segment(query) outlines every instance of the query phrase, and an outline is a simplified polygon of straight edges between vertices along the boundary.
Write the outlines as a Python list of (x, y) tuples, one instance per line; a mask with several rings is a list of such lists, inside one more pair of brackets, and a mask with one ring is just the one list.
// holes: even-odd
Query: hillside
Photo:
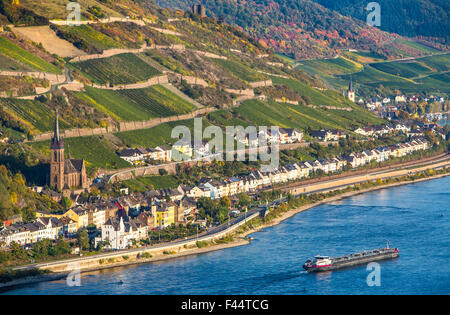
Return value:
[[(126, 147), (155, 146), (175, 142), (170, 136), (173, 127), (182, 124), (192, 128), (194, 116), (203, 116), (204, 126), (212, 124), (275, 125), (302, 129), (339, 128), (349, 131), (358, 126), (381, 123), (379, 118), (351, 103), (339, 93), (325, 89), (321, 82), (302, 71), (293, 68), (291, 59), (277, 56), (271, 48), (234, 27), (209, 18), (203, 19), (171, 10), (161, 9), (148, 1), (102, 1), (95, 11), (118, 19), (101, 20), (91, 16), (91, 20), (80, 26), (69, 26), (60, 21), (47, 22), (41, 39), (35, 27), (43, 30), (43, 26), (7, 27), (0, 35), (0, 69), (2, 76), (0, 90), (0, 132), (12, 141), (0, 144), (2, 154), (0, 163), (8, 166), (8, 170), (24, 174), (29, 184), (43, 185), (48, 171), (49, 142), (54, 124), (55, 108), (59, 109), (61, 130), (65, 138), (66, 150), (75, 158), (85, 159), (88, 173), (91, 177), (98, 168), (109, 171), (129, 167), (129, 163), (119, 158), (116, 152)], [(23, 0), (20, 5), (32, 13), (50, 20), (57, 17), (64, 6), (62, 2), (45, 1), (40, 8), (33, 0)], [(65, 45), (61, 56), (47, 39), (55, 36)], [(87, 0), (82, 2), (82, 12), (89, 12), (89, 8), (98, 5), (99, 1)], [(26, 34), (36, 34), (32, 42)], [(123, 15), (131, 18), (122, 20)]]
[(362, 97), (391, 96), (399, 92), (410, 95), (417, 94), (428, 95), (435, 94), (443, 96), (449, 95), (450, 91), (448, 83), (449, 79), (448, 71), (450, 70), (450, 54), (437, 54), (424, 57), (414, 58), (408, 58), (404, 60), (390, 61), (386, 61), (375, 55), (360, 51), (356, 52), (347, 52), (337, 58), (300, 61), (295, 65), (300, 69), (321, 79), (328, 86), (343, 91), (347, 88), (349, 79), (352, 79), (357, 90), (357, 94)]
[[(223, 17), (228, 22), (238, 26), (262, 44), (288, 56), (298, 59), (325, 57), (331, 57), (343, 49), (350, 48), (370, 50), (378, 53), (388, 58), (397, 58), (405, 55), (404, 47), (399, 47), (398, 43), (393, 45), (395, 39), (400, 36), (385, 32), (375, 27), (369, 27), (365, 22), (344, 16), (335, 11), (330, 10), (314, 2), (307, 0), (294, 1), (294, 0), (233, 1), (221, 0), (205, 1), (190, 0), (186, 1), (176, 0), (155, 0), (158, 4), (166, 7), (179, 8), (189, 11), (193, 3), (202, 3), (206, 8), (206, 15), (217, 18)], [(410, 55), (419, 56), (420, 52), (407, 49)]]
[[(448, 44), (450, 39), (450, 26), (448, 23), (450, 8), (449, 2), (445, 0), (379, 0), (381, 11), (381, 29), (387, 31), (410, 37), (422, 37)], [(366, 20), (367, 12), (365, 8), (368, 2), (361, 0), (312, 0), (324, 6), (347, 16), (351, 16), (364, 21)]]

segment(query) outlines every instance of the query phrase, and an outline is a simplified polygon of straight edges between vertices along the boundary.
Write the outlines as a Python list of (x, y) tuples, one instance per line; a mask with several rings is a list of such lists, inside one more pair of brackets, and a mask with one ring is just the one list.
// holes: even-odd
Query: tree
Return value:
[(22, 210), (22, 221), (25, 223), (27, 223), (35, 221), (36, 217), (36, 215), (34, 211), (29, 207), (24, 207)]
[(167, 175), (168, 174), (167, 170), (166, 170), (162, 168), (161, 167), (158, 171), (161, 176)]
[(72, 204), (72, 203), (71, 199), (65, 196), (61, 199), (61, 204), (64, 208), (66, 210), (70, 208)]
[(220, 206), (223, 207), (228, 208), (228, 210), (231, 206), (231, 202), (228, 196), (223, 196), (222, 198), (221, 196), (220, 202)]
[(80, 229), (77, 233), (77, 243), (81, 250), (89, 248), (89, 236), (86, 230), (84, 229)]
[(244, 207), (250, 204), (250, 200), (248, 195), (246, 194), (248, 193), (243, 192), (238, 194), (239, 204), (240, 206)]

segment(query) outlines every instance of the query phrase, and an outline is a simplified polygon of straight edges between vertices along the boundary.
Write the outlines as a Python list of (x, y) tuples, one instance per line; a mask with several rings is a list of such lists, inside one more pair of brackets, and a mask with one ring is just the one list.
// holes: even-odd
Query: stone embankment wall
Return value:
[(186, 81), (187, 84), (192, 85), (198, 85), (204, 87), (209, 87), (209, 84), (203, 79), (198, 77), (192, 76), (181, 75), (177, 73), (172, 73), (170, 74), (177, 78)]
[(72, 58), (69, 62), (78, 62), (90, 60), (94, 59), (98, 59), (111, 57), (120, 54), (129, 53), (133, 53), (135, 54), (144, 52), (145, 50), (158, 49), (168, 49), (180, 51), (185, 51), (185, 46), (181, 44), (173, 44), (171, 45), (160, 45), (142, 46), (141, 48), (133, 49), (128, 49), (116, 48), (104, 50), (101, 54), (95, 54), (83, 55)]
[(254, 82), (249, 83), (249, 85), (253, 88), (264, 87), (268, 87), (273, 85), (272, 81), (270, 78), (269, 80)]
[(252, 89), (236, 89), (226, 88), (224, 89), (227, 93), (240, 95), (245, 96), (254, 96), (254, 90)]
[[(196, 117), (199, 115), (203, 115), (215, 110), (215, 108), (203, 108), (187, 114), (175, 116), (164, 117), (146, 121), (142, 121), (120, 122), (118, 128), (112, 125), (105, 128), (77, 128), (64, 130), (61, 135), (65, 138), (79, 137), (88, 136), (99, 135), (118, 132), (121, 131), (129, 131), (141, 129), (146, 129), (154, 127), (159, 125), (163, 123), (191, 119)], [(48, 140), (50, 140), (53, 135), (53, 132), (47, 132), (35, 136), (33, 142)]]
[(144, 82), (142, 82), (130, 84), (111, 86), (107, 85), (91, 84), (92, 87), (102, 89), (112, 90), (133, 89), (140, 89), (148, 87), (159, 84), (165, 84), (169, 82), (167, 74), (155, 77), (151, 78)]
[[(126, 18), (116, 17), (110, 17), (106, 19), (100, 19), (96, 21), (92, 21), (88, 20), (84, 21), (79, 21), (78, 24), (83, 25), (92, 24), (103, 23), (124, 22), (133, 23), (142, 26), (146, 23), (142, 20), (138, 20)], [(52, 24), (59, 25), (73, 25), (74, 21), (60, 20), (50, 20), (51, 25)]]
[[(335, 106), (319, 105), (302, 105), (304, 106), (312, 108), (321, 109), (339, 110), (348, 111), (353, 111), (353, 108), (349, 107), (339, 107)], [(301, 104), (297, 101), (277, 98), (273, 100), (280, 103), (285, 103), (293, 105), (299, 105)]]
[(151, 128), (163, 123), (171, 122), (175, 121), (186, 120), (194, 118), (200, 115), (206, 114), (215, 110), (214, 108), (203, 108), (183, 115), (164, 117), (146, 121), (120, 122), (119, 127), (120, 125), (120, 131), (128, 131), (140, 129), (146, 129)]
[(195, 53), (196, 53), (201, 56), (214, 59), (219, 59), (226, 60), (229, 59), (225, 56), (223, 56), (208, 52), (197, 50), (190, 50)]
[(21, 71), (0, 71), (0, 75), (7, 76), (13, 76), (20, 77), (27, 76), (40, 79), (47, 79), (52, 84), (57, 84), (65, 82), (66, 79), (64, 74), (55, 74), (43, 72)]

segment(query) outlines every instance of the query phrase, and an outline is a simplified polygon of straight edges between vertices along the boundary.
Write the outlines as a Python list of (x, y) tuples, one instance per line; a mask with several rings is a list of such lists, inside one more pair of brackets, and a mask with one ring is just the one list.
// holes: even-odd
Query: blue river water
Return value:
[[(366, 193), (339, 201), (319, 206), (298, 214), (279, 224), (252, 235), (255, 239), (251, 244), (208, 253), (160, 262), (107, 270), (81, 275), (81, 286), (67, 286), (65, 280), (36, 284), (6, 292), (7, 294), (221, 294), (450, 294), (450, 177), (439, 179)], [(302, 265), (306, 259), (318, 254), (335, 256), (385, 246), (387, 240), (400, 250), (400, 258), (380, 262), (380, 286), (369, 286), (366, 280), (370, 272), (363, 266), (324, 273), (310, 274), (302, 271)]]

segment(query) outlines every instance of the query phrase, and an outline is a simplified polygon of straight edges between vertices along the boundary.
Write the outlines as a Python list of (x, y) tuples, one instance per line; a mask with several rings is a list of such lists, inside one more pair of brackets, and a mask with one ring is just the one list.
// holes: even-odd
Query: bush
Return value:
[(203, 248), (208, 246), (208, 242), (204, 241), (197, 241), (196, 244), (198, 248)]
[(150, 253), (146, 252), (144, 253), (143, 253), (139, 256), (144, 259), (152, 258), (152, 255)]

